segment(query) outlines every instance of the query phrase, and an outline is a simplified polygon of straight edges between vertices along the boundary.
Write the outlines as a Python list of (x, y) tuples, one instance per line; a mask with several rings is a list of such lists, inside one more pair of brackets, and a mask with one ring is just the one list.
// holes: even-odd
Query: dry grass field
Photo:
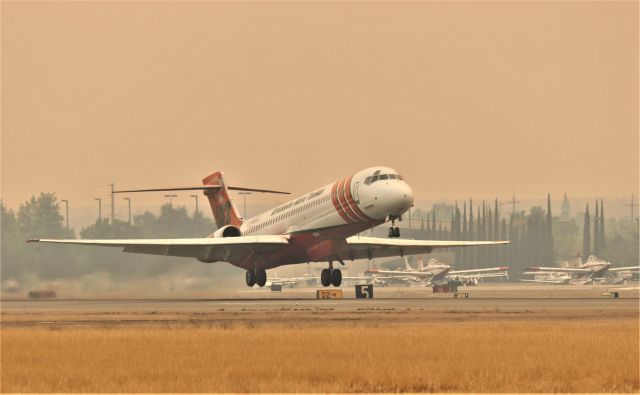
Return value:
[(325, 325), (312, 322), (254, 325), (249, 322), (192, 322), (185, 325), (53, 327), (2, 327), (1, 332), (1, 391), (9, 392), (381, 392), (636, 392), (640, 390), (638, 316), (599, 320), (510, 320), (426, 323), (360, 322), (344, 325)]

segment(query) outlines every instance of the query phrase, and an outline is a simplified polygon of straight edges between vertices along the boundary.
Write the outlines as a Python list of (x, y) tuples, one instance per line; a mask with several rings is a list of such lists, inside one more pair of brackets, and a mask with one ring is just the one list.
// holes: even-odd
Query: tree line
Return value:
[[(638, 265), (638, 225), (627, 220), (616, 218), (605, 219), (603, 199), (596, 201), (596, 211), (592, 222), (588, 204), (581, 224), (576, 216), (571, 216), (569, 199), (564, 195), (561, 214), (554, 216), (551, 209), (551, 197), (548, 193), (546, 209), (536, 205), (528, 211), (513, 211), (505, 215), (501, 215), (497, 198), (490, 205), (484, 200), (474, 206), (473, 199), (452, 205), (448, 204), (435, 204), (427, 213), (416, 209), (416, 213), (420, 218), (420, 229), (413, 232), (415, 238), (441, 240), (509, 240), (511, 244), (503, 246), (488, 246), (453, 249), (455, 268), (470, 269), (490, 266), (507, 265), (517, 274), (526, 270), (530, 266), (556, 266), (561, 260), (572, 261), (579, 255), (585, 260), (592, 254), (611, 261), (617, 265)], [(583, 237), (581, 243), (577, 233), (582, 226)]]

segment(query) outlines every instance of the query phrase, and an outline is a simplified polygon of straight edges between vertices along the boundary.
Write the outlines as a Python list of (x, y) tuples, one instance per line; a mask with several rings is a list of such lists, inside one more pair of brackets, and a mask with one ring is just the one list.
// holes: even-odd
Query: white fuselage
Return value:
[(244, 222), (240, 229), (243, 235), (293, 234), (307, 232), (321, 232), (326, 229), (348, 225), (356, 225), (370, 223), (378, 224), (389, 219), (399, 218), (412, 205), (414, 198), (410, 187), (395, 170), (384, 167), (373, 167), (361, 171), (340, 181), (326, 185), (300, 197), (291, 200), (271, 210), (262, 213)]

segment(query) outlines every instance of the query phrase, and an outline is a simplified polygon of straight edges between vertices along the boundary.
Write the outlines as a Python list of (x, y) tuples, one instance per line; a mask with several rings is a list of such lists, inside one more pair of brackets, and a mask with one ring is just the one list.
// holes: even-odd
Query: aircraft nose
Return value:
[(398, 184), (394, 185), (392, 189), (393, 191), (390, 197), (389, 202), (389, 208), (390, 214), (400, 215), (409, 209), (413, 204), (414, 200), (414, 196), (413, 191), (409, 185), (403, 182)]

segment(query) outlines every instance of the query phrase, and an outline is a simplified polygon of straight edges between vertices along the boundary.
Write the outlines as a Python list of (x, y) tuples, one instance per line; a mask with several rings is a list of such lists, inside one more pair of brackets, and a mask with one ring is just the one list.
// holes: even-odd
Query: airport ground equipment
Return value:
[(32, 290), (34, 291), (30, 291), (28, 295), (30, 299), (47, 299), (56, 298), (57, 296), (56, 291), (52, 290)]
[(271, 292), (281, 292), (282, 290), (282, 285), (280, 284), (273, 284), (269, 287), (271, 288)]
[(469, 293), (467, 292), (456, 292), (453, 294), (454, 298), (461, 299), (468, 299), (469, 297)]
[(457, 292), (457, 287), (456, 285), (444, 284), (437, 284), (432, 287), (433, 294), (434, 293), (453, 293)]
[(342, 299), (343, 295), (341, 289), (318, 289), (316, 293), (316, 298), (319, 299)]
[(602, 297), (617, 298), (615, 299), (619, 298), (619, 292), (613, 291), (607, 291), (609, 292), (603, 292), (601, 295)]
[(359, 285), (355, 285), (355, 296), (357, 299), (372, 298), (374, 297), (373, 290), (373, 285), (371, 284), (361, 284)]

